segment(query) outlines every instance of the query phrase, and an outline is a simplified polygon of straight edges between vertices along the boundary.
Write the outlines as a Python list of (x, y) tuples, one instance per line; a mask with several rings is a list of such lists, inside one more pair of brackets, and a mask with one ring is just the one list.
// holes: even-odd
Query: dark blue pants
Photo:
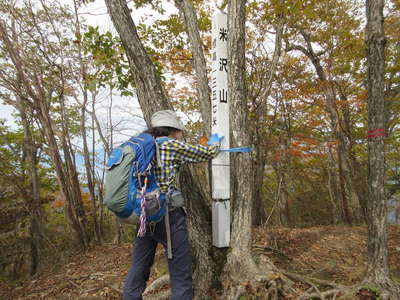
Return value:
[[(186, 224), (186, 214), (182, 208), (177, 208), (169, 213), (171, 230), (172, 252), (173, 258), (168, 260), (168, 266), (170, 275), (171, 295), (171, 300), (183, 300), (192, 299), (193, 294), (192, 283), (192, 260)], [(142, 294), (146, 287), (146, 281), (149, 279), (150, 269), (153, 263), (157, 244), (161, 242), (166, 252), (167, 246), (167, 239), (164, 219), (155, 225), (154, 233), (150, 232), (149, 226), (144, 237), (135, 237), (134, 247), (131, 266), (126, 279), (123, 291), (123, 300), (137, 300), (142, 299)]]

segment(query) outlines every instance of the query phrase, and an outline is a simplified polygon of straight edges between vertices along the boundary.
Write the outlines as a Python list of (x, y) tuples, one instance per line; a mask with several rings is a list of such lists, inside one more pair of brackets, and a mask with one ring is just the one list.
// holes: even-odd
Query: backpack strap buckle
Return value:
[(148, 224), (150, 231), (151, 236), (153, 236), (155, 231), (155, 228), (157, 224), (157, 222), (153, 221), (152, 222), (148, 222)]

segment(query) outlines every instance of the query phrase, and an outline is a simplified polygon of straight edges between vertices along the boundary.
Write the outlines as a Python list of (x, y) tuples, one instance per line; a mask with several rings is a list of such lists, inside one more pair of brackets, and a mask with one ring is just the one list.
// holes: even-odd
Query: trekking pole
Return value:
[(169, 196), (167, 195), (166, 194), (167, 200), (165, 205), (166, 207), (165, 221), (167, 240), (167, 255), (168, 259), (172, 259), (172, 252), (171, 237), (170, 222), (169, 217), (168, 200)]

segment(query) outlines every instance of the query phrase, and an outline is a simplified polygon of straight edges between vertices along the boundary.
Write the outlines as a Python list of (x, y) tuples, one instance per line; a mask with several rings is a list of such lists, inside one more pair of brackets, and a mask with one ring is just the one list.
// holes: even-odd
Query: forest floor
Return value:
[[(288, 228), (256, 229), (254, 233), (253, 250), (255, 255), (259, 258), (264, 255), (270, 257), (279, 268), (316, 278), (329, 280), (348, 285), (361, 281), (366, 265), (366, 229), (362, 227), (330, 226), (322, 226), (309, 228), (295, 229)], [(62, 265), (56, 265), (51, 269), (31, 279), (10, 284), (0, 283), (0, 299), (14, 299), (55, 299), (59, 300), (68, 299), (121, 299), (120, 291), (130, 263), (131, 245), (127, 243), (120, 245), (106, 244), (94, 247), (86, 253), (78, 253), (70, 258), (69, 263)], [(389, 226), (388, 231), (389, 257), (389, 264), (393, 278), (400, 282), (400, 226)], [(150, 281), (154, 280), (167, 272), (166, 261), (163, 250), (159, 248), (156, 254), (156, 261), (152, 269)]]

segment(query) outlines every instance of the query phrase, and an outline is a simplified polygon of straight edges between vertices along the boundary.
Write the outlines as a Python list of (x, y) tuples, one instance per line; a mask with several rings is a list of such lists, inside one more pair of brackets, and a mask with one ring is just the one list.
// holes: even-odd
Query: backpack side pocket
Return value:
[(117, 148), (113, 150), (109, 160), (106, 165), (107, 173), (106, 171), (105, 186), (105, 195), (104, 202), (107, 207), (112, 211), (117, 214), (123, 211), (128, 200), (128, 187), (129, 183), (132, 164), (135, 158), (135, 154), (128, 145), (125, 147)]
[(176, 208), (185, 206), (185, 199), (183, 195), (180, 191), (175, 191), (170, 195), (169, 196), (169, 206)]
[(161, 206), (160, 201), (160, 193), (159, 189), (154, 190), (145, 194), (145, 201), (146, 216), (152, 216), (156, 214), (160, 211)]

